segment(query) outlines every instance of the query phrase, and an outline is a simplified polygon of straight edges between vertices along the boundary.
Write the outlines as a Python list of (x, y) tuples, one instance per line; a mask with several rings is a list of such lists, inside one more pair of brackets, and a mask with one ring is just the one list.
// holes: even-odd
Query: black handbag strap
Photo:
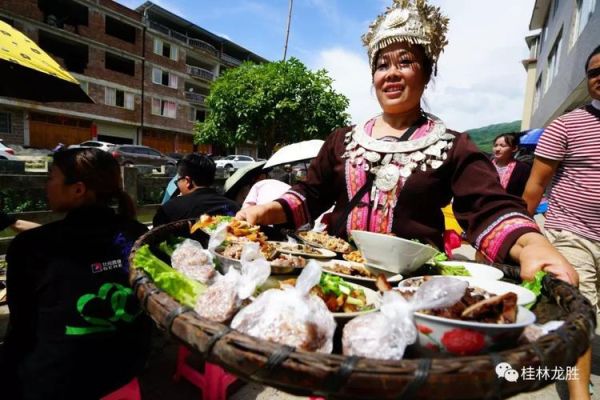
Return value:
[(345, 224), (348, 216), (352, 210), (356, 207), (364, 195), (366, 193), (370, 190), (373, 184), (375, 176), (372, 174), (368, 174), (367, 180), (363, 186), (356, 193), (344, 209), (342, 215), (336, 220), (331, 233), (338, 236), (342, 233), (340, 231)]
[[(334, 235), (339, 236), (341, 235), (341, 228), (345, 225), (347, 218), (350, 213), (358, 204), (364, 195), (366, 193), (370, 190), (373, 184), (375, 176), (370, 172), (367, 177), (367, 181), (365, 183), (353, 197), (344, 209), (342, 215), (338, 218), (333, 226), (333, 228), (330, 232)], [(414, 125), (408, 128), (404, 134), (400, 137), (389, 137), (395, 141), (399, 142), (408, 140), (417, 129), (427, 121), (425, 116), (421, 115)], [(379, 139), (386, 139), (388, 136)]]

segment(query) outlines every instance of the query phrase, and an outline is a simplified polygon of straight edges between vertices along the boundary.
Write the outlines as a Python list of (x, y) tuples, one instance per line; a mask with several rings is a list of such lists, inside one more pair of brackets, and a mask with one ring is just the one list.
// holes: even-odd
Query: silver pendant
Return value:
[(380, 190), (386, 192), (394, 188), (397, 184), (400, 177), (400, 168), (393, 164), (387, 164), (379, 169), (376, 176), (375, 182), (375, 186)]
[(409, 156), (403, 153), (395, 153), (393, 156), (393, 160), (398, 163), (401, 164), (405, 164), (409, 162), (410, 160)]
[(400, 176), (405, 179), (407, 179), (412, 174), (412, 170), (406, 166), (405, 166), (400, 169)]
[(368, 163), (364, 163), (363, 166), (363, 170), (366, 172), (368, 172), (370, 168), (369, 164)]
[(431, 146), (425, 150), (423, 154), (431, 156), (436, 157), (440, 157), (441, 153), (440, 149), (433, 146)]
[(393, 156), (390, 152), (390, 154), (386, 154), (381, 162), (383, 166), (388, 165), (391, 161)]
[(425, 159), (427, 157), (422, 152), (418, 151), (414, 153), (412, 153), (410, 157), (412, 161), (419, 162)]
[(442, 161), (436, 160), (432, 160), (431, 163), (432, 168), (434, 169), (438, 169), (443, 163)]
[(374, 163), (378, 162), (381, 158), (381, 155), (378, 153), (369, 151), (364, 154), (364, 158), (368, 160), (369, 162)]
[(427, 164), (426, 163), (422, 163), (420, 167), (421, 171), (425, 172), (427, 168)]

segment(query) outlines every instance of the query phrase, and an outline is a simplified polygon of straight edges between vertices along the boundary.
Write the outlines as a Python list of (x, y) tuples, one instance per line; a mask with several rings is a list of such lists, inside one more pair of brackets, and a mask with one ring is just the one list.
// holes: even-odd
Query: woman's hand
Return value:
[(541, 270), (551, 274), (557, 278), (578, 287), (579, 280), (579, 276), (573, 267), (547, 240), (544, 236), (538, 233), (531, 232), (521, 236), (513, 246), (510, 251), (512, 258), (518, 261), (521, 267), (521, 278), (524, 280), (532, 280), (536, 272)]
[(285, 212), (280, 203), (274, 201), (266, 204), (248, 207), (241, 210), (236, 214), (236, 218), (247, 222), (254, 225), (268, 225), (284, 223), (286, 222), (286, 217)]

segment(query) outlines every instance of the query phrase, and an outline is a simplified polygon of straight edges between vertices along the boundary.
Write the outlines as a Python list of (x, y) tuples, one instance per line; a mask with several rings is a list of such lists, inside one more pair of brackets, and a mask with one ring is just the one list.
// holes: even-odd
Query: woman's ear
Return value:
[(87, 194), (88, 192), (85, 183), (81, 182), (77, 182), (73, 184), (73, 194), (78, 198), (84, 198)]

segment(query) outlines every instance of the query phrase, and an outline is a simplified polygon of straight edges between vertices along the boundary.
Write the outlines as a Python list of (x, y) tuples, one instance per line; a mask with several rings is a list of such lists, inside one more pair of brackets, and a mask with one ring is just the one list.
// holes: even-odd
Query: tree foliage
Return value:
[(316, 72), (309, 71), (298, 59), (292, 58), (290, 60), (260, 64), (244, 63), (240, 66), (229, 70), (212, 84), (210, 95), (205, 99), (210, 112), (205, 121), (197, 124), (195, 139), (196, 143), (217, 143), (229, 147), (250, 142), (257, 143), (263, 155), (268, 156), (275, 145), (326, 137), (334, 128), (349, 124), (347, 110), (349, 102), (344, 95), (336, 93), (332, 87), (332, 80), (324, 69)]
[(492, 153), (493, 142), (494, 138), (501, 134), (516, 132), (520, 132), (521, 120), (510, 122), (500, 123), (473, 129), (466, 131), (481, 151), (488, 153)]

